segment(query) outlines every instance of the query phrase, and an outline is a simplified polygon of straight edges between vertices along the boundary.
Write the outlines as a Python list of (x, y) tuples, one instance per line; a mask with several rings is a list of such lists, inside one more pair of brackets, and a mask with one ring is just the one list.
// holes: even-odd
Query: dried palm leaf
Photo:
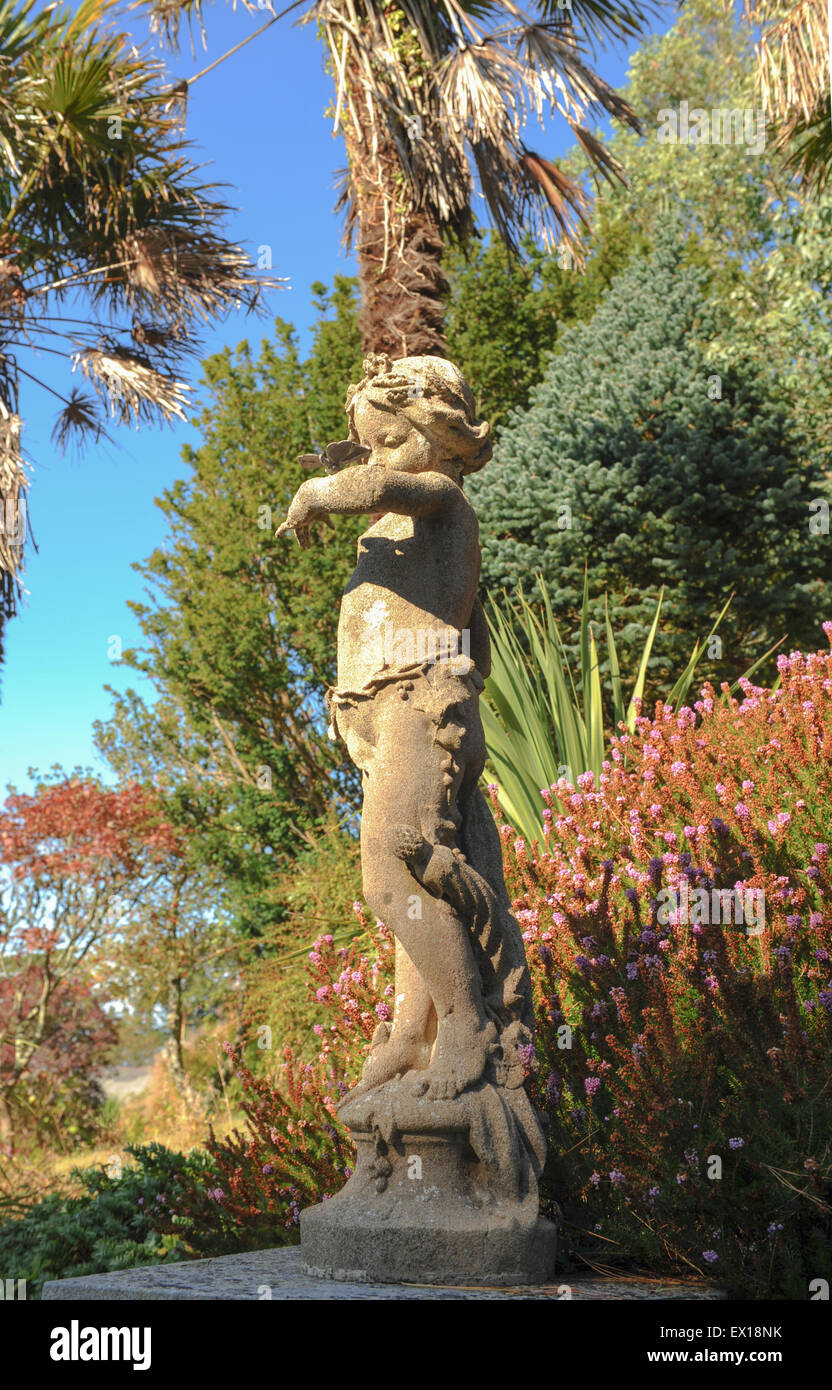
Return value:
[(111, 416), (120, 423), (139, 425), (143, 420), (151, 423), (158, 415), (167, 421), (177, 418), (185, 422), (188, 393), (193, 390), (185, 382), (160, 372), (146, 359), (119, 344), (107, 350), (86, 348), (73, 356), (73, 371), (78, 366), (91, 382), (107, 405)]
[(6, 402), (0, 393), (0, 615), (8, 618), (14, 615), (18, 598), (22, 592), (22, 575), (23, 553), (27, 527), (26, 510), (26, 492), (28, 481), (21, 451), (21, 418)]

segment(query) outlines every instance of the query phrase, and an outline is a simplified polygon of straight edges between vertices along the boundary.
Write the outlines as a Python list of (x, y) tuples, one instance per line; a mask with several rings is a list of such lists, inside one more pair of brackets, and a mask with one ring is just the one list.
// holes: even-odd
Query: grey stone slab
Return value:
[(718, 1300), (726, 1297), (720, 1289), (686, 1282), (565, 1277), (550, 1285), (512, 1288), (427, 1286), (414, 1284), (378, 1284), (339, 1282), (309, 1276), (304, 1269), (299, 1247), (245, 1253), (168, 1265), (152, 1266), (46, 1282), (42, 1298), (52, 1301), (169, 1301), (346, 1300), (498, 1300), (515, 1299), (550, 1300), (592, 1300), (697, 1299)]

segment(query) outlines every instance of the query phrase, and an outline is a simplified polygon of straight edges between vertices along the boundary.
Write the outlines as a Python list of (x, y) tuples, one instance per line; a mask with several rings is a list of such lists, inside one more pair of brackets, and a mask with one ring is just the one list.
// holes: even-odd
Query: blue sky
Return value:
[[(114, 431), (115, 445), (89, 446), (80, 459), (60, 456), (50, 441), (57, 401), (27, 383), (22, 396), (25, 450), (33, 465), (29, 510), (39, 553), (29, 546), (25, 579), (28, 595), (18, 617), (6, 626), (6, 665), (0, 673), (0, 789), (9, 782), (29, 788), (28, 768), (93, 766), (103, 773), (92, 748), (91, 721), (108, 716), (111, 702), (104, 685), (143, 687), (136, 675), (113, 664), (108, 655), (114, 636), (126, 647), (140, 644), (140, 631), (125, 603), (141, 596), (142, 580), (130, 567), (163, 541), (167, 527), (153, 500), (185, 470), (179, 454), (185, 439), (198, 444), (198, 433), (190, 427)], [(203, 356), (248, 337), (259, 343), (275, 314), (294, 321), (305, 348), (314, 316), (308, 285), (355, 269), (340, 246), (340, 220), (333, 215), (335, 171), (345, 164), (343, 145), (323, 116), (332, 94), (314, 25), (295, 27), (287, 17), (191, 88), (186, 132), (210, 167), (204, 177), (228, 184), (226, 200), (238, 209), (229, 222), (229, 234), (256, 256), (258, 246), (271, 246), (273, 274), (289, 277), (289, 287), (271, 296), (269, 316), (263, 322), (237, 314), (205, 335)], [(170, 65), (175, 76), (191, 76), (264, 22), (268, 12), (206, 6), (207, 52), (197, 36), (194, 56), (187, 40)], [(616, 87), (625, 80), (628, 57), (624, 48), (601, 54), (598, 70)], [(556, 126), (529, 142), (549, 158), (563, 152), (570, 143), (565, 125)], [(42, 365), (45, 378), (64, 391), (76, 381), (50, 360)], [(672, 16), (665, 10), (663, 30)]]

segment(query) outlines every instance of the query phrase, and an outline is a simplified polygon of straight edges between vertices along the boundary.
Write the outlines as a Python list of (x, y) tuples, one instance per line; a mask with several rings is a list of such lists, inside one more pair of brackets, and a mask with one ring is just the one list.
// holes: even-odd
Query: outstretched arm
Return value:
[(329, 514), (356, 515), (391, 512), (418, 517), (432, 514), (459, 494), (459, 488), (451, 479), (440, 473), (430, 472), (415, 474), (372, 465), (363, 465), (345, 469), (331, 477), (308, 479), (298, 489), (286, 519), (275, 533), (278, 537), (293, 529), (302, 547), (309, 547), (309, 527), (316, 521), (328, 522)]

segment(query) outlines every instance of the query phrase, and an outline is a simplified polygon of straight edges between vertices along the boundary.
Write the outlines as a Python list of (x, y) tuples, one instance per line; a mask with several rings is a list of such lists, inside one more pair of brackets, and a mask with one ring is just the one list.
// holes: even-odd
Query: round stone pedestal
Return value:
[(386, 1142), (377, 1133), (352, 1131), (358, 1150), (355, 1172), (338, 1195), (301, 1213), (301, 1255), (308, 1273), (319, 1277), (356, 1282), (509, 1285), (546, 1283), (553, 1277), (557, 1228), (538, 1217), (536, 1189), (524, 1200), (498, 1198), (484, 1186), (482, 1168), (469, 1145), (467, 1130), (458, 1129), (437, 1133), (399, 1133)]

